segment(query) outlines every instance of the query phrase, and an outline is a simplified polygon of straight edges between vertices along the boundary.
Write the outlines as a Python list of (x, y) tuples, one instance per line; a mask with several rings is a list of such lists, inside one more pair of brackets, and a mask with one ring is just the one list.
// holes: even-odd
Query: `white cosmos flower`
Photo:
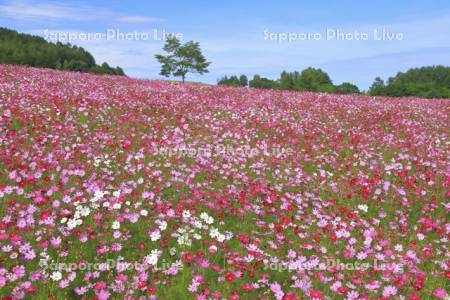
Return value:
[(213, 228), (210, 229), (210, 233), (209, 234), (211, 238), (215, 238), (218, 237), (219, 233), (220, 234), (218, 230), (218, 229), (213, 227)]
[(62, 279), (62, 275), (61, 272), (57, 271), (56, 271), (52, 273), (50, 277), (51, 277), (52, 280), (57, 281), (61, 280)]
[(94, 194), (94, 196), (96, 199), (97, 200), (103, 198), (104, 194), (104, 192), (99, 190), (96, 190)]
[(217, 237), (217, 239), (219, 242), (223, 242), (226, 238), (225, 235), (221, 234), (220, 233)]
[(72, 219), (70, 219), (67, 223), (68, 228), (71, 229), (75, 228), (77, 225), (77, 224), (76, 220)]
[(83, 207), (80, 211), (81, 216), (84, 216), (85, 217), (89, 215), (91, 211), (90, 210), (88, 207)]
[(358, 209), (365, 212), (368, 212), (368, 206), (364, 204), (360, 204), (362, 205), (358, 205)]
[(163, 231), (167, 228), (167, 222), (163, 220), (161, 221), (157, 220), (156, 222), (159, 226), (159, 228), (162, 232)]
[(152, 250), (151, 253), (144, 258), (145, 262), (150, 265), (156, 265), (158, 261), (158, 257), (161, 253), (161, 252), (155, 249), (156, 250)]
[(145, 216), (143, 217), (148, 216), (148, 211), (144, 209), (140, 211), (141, 216)]
[(121, 207), (121, 203), (116, 203), (113, 205), (113, 209), (115, 209), (119, 210)]
[(200, 218), (203, 220), (207, 219), (209, 216), (206, 212), (203, 212), (200, 214)]
[(155, 231), (153, 231), (150, 235), (151, 242), (152, 241), (156, 241), (160, 239), (161, 237), (161, 235), (159, 231), (157, 230)]
[(199, 228), (199, 229), (202, 228), (202, 223), (200, 221), (196, 220), (194, 223), (194, 227)]
[(191, 215), (189, 210), (183, 210), (182, 214), (183, 218), (190, 218)]
[(116, 221), (115, 220), (112, 224), (112, 229), (116, 230), (120, 228), (120, 222)]

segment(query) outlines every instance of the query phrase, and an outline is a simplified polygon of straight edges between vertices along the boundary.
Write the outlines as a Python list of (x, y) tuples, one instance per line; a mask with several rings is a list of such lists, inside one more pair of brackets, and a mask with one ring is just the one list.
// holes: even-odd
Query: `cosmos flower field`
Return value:
[(289, 92), (140, 80), (123, 77), (92, 75), (5, 65), (0, 66), (0, 297), (7, 299), (258, 299), (448, 299), (450, 272), (449, 238), (450, 234), (449, 101)]

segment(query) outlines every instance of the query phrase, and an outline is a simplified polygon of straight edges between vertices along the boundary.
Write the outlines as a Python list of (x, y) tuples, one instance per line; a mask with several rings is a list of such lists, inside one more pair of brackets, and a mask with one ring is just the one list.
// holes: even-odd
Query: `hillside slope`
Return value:
[(403, 296), (427, 299), (445, 298), (448, 277), (449, 193), (450, 174), (448, 170), (450, 105), (448, 101), (410, 98), (397, 99), (222, 87), (140, 80), (117, 76), (103, 76), (6, 65), (0, 67), (0, 296), (41, 299), (91, 298), (108, 299), (137, 298), (141, 296), (163, 299), (386, 299)]

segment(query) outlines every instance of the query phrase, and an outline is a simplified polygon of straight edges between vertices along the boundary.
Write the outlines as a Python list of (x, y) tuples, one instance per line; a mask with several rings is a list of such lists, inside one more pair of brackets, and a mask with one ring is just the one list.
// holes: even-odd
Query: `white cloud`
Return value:
[(36, 3), (21, 1), (16, 2), (11, 1), (1, 5), (0, 6), (0, 15), (10, 18), (20, 20), (35, 20), (39, 19), (66, 20), (85, 20), (89, 15), (86, 8), (77, 8), (66, 4), (53, 2), (49, 3)]
[(132, 15), (122, 15), (109, 10), (92, 6), (80, 5), (75, 6), (62, 2), (55, 2), (40, 3), (26, 0), (20, 1), (9, 1), (3, 4), (0, 4), (0, 16), (21, 21), (42, 21), (46, 22), (51, 21), (75, 21), (98, 20), (108, 21), (113, 20), (124, 23), (156, 23), (165, 21), (165, 19), (155, 17)]

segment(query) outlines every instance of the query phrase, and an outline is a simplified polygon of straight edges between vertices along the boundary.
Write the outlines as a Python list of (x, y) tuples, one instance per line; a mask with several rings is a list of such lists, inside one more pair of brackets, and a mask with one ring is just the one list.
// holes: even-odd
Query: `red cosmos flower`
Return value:
[(347, 213), (347, 218), (351, 219), (356, 217), (356, 214), (354, 212), (350, 211)]
[(450, 271), (445, 271), (445, 277), (448, 279), (450, 279)]
[(341, 288), (338, 288), (337, 293), (339, 296), (344, 296), (347, 292), (347, 288), (343, 287), (339, 287)]
[(219, 272), (220, 272), (221, 269), (220, 266), (216, 265), (212, 265), (214, 266), (210, 267), (214, 270), (212, 271)]
[(146, 282), (140, 281), (138, 284), (138, 289), (142, 291), (147, 290), (147, 286)]
[(122, 147), (127, 150), (128, 149), (130, 148), (132, 143), (130, 142), (132, 141), (126, 140), (122, 142)]
[(245, 193), (244, 191), (240, 191), (238, 196), (238, 200), (242, 203), (245, 202), (245, 197), (246, 199), (245, 194)]
[(416, 278), (416, 279), (413, 285), (414, 289), (418, 290), (419, 291), (423, 288), (424, 282), (425, 281), (421, 278)]
[(423, 253), (425, 258), (429, 258), (433, 256), (431, 255), (433, 255), (431, 250), (428, 248), (424, 250)]
[(239, 234), (237, 237), (238, 237), (238, 239), (241, 243), (245, 245), (249, 243), (249, 237), (247, 235), (243, 234)]
[(94, 286), (94, 289), (99, 290), (107, 288), (105, 287), (107, 286), (105, 282), (101, 281), (97, 282)]
[(416, 293), (411, 293), (408, 298), (410, 300), (420, 300), (420, 296)]
[(282, 300), (296, 300), (301, 299), (301, 298), (297, 296), (292, 292), (288, 292), (283, 296)]
[(39, 195), (37, 196), (32, 199), (33, 203), (37, 205), (38, 206), (42, 206), (48, 203), (49, 200), (45, 197), (41, 195)]
[(186, 252), (183, 256), (184, 259), (189, 262), (193, 260), (194, 256), (189, 252)]
[(241, 289), (244, 291), (248, 292), (253, 290), (254, 289), (252, 284), (248, 283), (245, 283), (241, 285)]
[(201, 193), (194, 189), (192, 189), (191, 192), (194, 197), (198, 200), (200, 200), (204, 197), (201, 195)]
[(40, 218), (40, 220), (45, 220), (49, 218), (52, 214), (52, 211), (48, 209), (46, 211), (45, 209), (42, 213), (41, 211)]
[(334, 232), (330, 234), (330, 238), (332, 241), (336, 241), (337, 240), (337, 236)]
[(315, 290), (311, 290), (309, 296), (310, 294), (311, 299), (312, 298), (322, 299), (323, 297), (323, 293), (321, 291)]
[(16, 243), (18, 243), (22, 241), (22, 237), (18, 235), (15, 233), (10, 233), (9, 236), (9, 240), (10, 238), (11, 242)]
[(274, 226), (275, 230), (277, 233), (281, 233), (283, 230), (282, 225), (278, 223), (275, 223)]
[(24, 290), (28, 293), (33, 293), (37, 291), (37, 288), (31, 285), (29, 286)]
[(145, 244), (142, 242), (138, 244), (138, 248), (142, 250), (143, 249), (145, 248)]
[(169, 244), (168, 238), (162, 238), (160, 244), (161, 248), (167, 248)]
[(231, 272), (227, 272), (225, 276), (225, 279), (229, 282), (234, 282), (235, 278), (235, 277)]

